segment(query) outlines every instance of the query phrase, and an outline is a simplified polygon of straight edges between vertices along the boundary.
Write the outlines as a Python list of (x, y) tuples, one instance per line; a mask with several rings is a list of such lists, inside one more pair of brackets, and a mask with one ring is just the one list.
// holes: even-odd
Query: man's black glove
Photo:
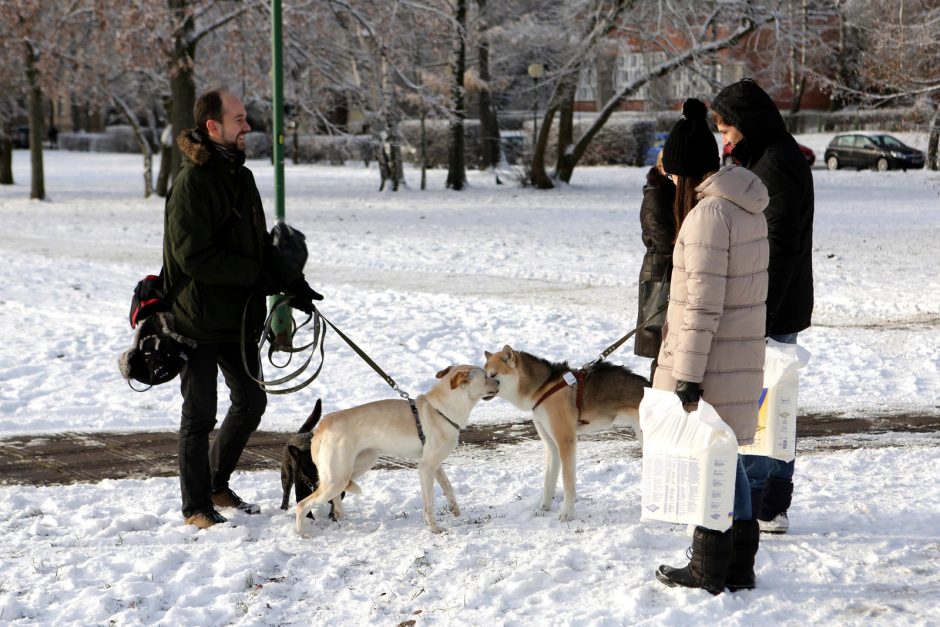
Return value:
[(314, 307), (312, 301), (318, 301), (323, 300), (323, 296), (311, 288), (304, 278), (299, 278), (289, 285), (287, 290), (292, 296), (290, 306), (310, 315), (313, 311)]
[(691, 411), (686, 407), (690, 405), (695, 406), (701, 397), (701, 388), (699, 384), (694, 382), (679, 380), (676, 385), (675, 393), (681, 401), (686, 411)]

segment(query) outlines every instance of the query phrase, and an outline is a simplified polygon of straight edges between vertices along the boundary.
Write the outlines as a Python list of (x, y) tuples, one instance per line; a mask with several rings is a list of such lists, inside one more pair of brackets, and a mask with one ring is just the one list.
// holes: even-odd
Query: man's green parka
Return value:
[(266, 225), (260, 197), (251, 171), (245, 167), (243, 154), (225, 150), (198, 131), (185, 131), (176, 139), (185, 160), (174, 182), (166, 204), (164, 244), (165, 279), (168, 291), (181, 282), (186, 283), (173, 303), (172, 311), (177, 332), (202, 343), (237, 341), (241, 333), (242, 316), (247, 300), (252, 297), (246, 320), (246, 331), (249, 341), (255, 341), (260, 335), (265, 315), (265, 294), (279, 292), (302, 276), (302, 269), (292, 267), (273, 246)]

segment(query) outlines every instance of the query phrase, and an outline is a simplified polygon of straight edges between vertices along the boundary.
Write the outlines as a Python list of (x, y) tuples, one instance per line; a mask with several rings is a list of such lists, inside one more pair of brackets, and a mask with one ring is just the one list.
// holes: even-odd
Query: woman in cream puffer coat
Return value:
[(752, 444), (757, 424), (758, 400), (762, 386), (765, 345), (764, 334), (769, 252), (766, 221), (763, 212), (769, 200), (766, 188), (756, 175), (741, 167), (729, 165), (708, 176), (695, 189), (698, 201), (682, 222), (673, 251), (673, 270), (669, 305), (653, 388), (674, 391), (678, 380), (699, 383), (702, 396), (734, 431), (740, 444)]
[[(674, 209), (678, 231), (673, 253), (670, 298), (653, 388), (674, 392), (688, 410), (704, 398), (734, 431), (739, 444), (752, 443), (757, 425), (758, 402), (762, 386), (765, 345), (764, 339), (769, 253), (766, 222), (763, 212), (769, 201), (767, 189), (756, 174), (735, 165), (719, 169), (717, 142), (707, 123), (705, 104), (694, 98), (683, 102), (683, 115), (670, 132), (663, 149), (663, 167), (677, 185)], [(713, 594), (752, 589), (757, 585), (754, 566), (759, 544), (759, 526), (752, 510), (747, 471), (740, 453), (737, 457), (731, 530), (721, 531), (695, 526), (689, 562), (684, 568), (660, 565), (655, 577), (665, 585), (704, 589)]]

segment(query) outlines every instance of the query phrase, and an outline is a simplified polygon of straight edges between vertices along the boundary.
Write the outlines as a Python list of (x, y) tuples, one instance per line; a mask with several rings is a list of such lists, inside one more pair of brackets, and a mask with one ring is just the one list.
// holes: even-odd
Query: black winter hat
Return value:
[(703, 102), (691, 97), (683, 103), (683, 116), (674, 126), (667, 137), (663, 150), (663, 169), (670, 174), (689, 177), (700, 177), (705, 174), (719, 169), (718, 145), (706, 119), (707, 108)]

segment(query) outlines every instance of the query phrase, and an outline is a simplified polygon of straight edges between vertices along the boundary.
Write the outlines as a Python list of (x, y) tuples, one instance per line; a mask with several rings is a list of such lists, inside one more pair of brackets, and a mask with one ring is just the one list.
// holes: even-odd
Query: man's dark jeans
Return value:
[[(266, 393), (247, 374), (243, 365), (239, 341), (199, 345), (192, 353), (188, 362), (181, 372), (182, 414), (179, 435), (179, 457), (183, 515), (188, 516), (213, 509), (210, 494), (228, 488), (229, 479), (251, 434), (257, 429), (266, 407)], [(209, 435), (216, 423), (217, 403), (217, 375), (220, 368), (230, 392), (231, 405), (210, 448)], [(250, 348), (246, 351), (248, 364), (257, 379), (259, 371), (258, 354)]]

